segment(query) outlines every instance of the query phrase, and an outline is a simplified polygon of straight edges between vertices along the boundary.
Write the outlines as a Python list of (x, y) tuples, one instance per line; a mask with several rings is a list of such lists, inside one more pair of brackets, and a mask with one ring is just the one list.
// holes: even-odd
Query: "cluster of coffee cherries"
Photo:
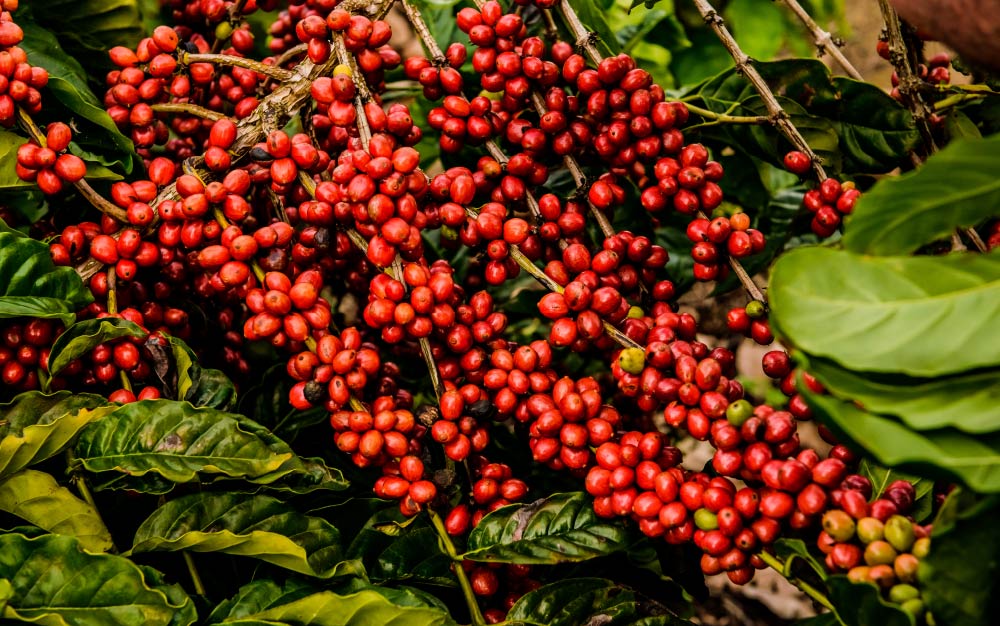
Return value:
[[(722, 202), (722, 168), (703, 145), (685, 142), (686, 106), (673, 101), (629, 55), (610, 57), (591, 67), (569, 42), (532, 37), (524, 17), (494, 1), (460, 11), (455, 20), (472, 45), (471, 66), (492, 98), (462, 95), (463, 44), (449, 47), (444, 58), (406, 62), (403, 72), (441, 102), (428, 116), (446, 151), (468, 150), (491, 139), (490, 152), (429, 177), (420, 169), (420, 132), (406, 104), (382, 102), (385, 70), (400, 62), (386, 22), (347, 13), (330, 0), (297, 0), (275, 21), (270, 46), (276, 54), (306, 42), (305, 59), (292, 53), (285, 60), (325, 74), (313, 81), (291, 80), (271, 93), (290, 92), (310, 105), (300, 133), (267, 132), (241, 120), (267, 102), (271, 78), (246, 69), (185, 62), (186, 55), (221, 48), (233, 57), (252, 53), (223, 0), (170, 0), (178, 25), (159, 29), (136, 50), (115, 49), (105, 105), (140, 148), (148, 178), (111, 185), (111, 201), (127, 214), (127, 223), (108, 219), (68, 226), (51, 246), (58, 263), (96, 262), (105, 269), (89, 281), (96, 299), (109, 301), (111, 266), (120, 296), (135, 294), (139, 325), (157, 327), (187, 302), (196, 302), (208, 320), (195, 341), (221, 329), (231, 371), (248, 370), (240, 354), (253, 342), (281, 354), (293, 385), (288, 399), (297, 411), (320, 407), (328, 413), (335, 447), (359, 467), (376, 470), (375, 495), (396, 500), (406, 516), (430, 507), (445, 512), (448, 533), (463, 535), (493, 509), (526, 499), (529, 485), (496, 459), (495, 427), (523, 437), (535, 463), (582, 480), (599, 517), (633, 519), (644, 534), (676, 544), (692, 542), (702, 551), (702, 571), (745, 584), (764, 563), (758, 554), (787, 532), (819, 532), (824, 513), (851, 507), (872, 494), (847, 448), (836, 444), (826, 459), (803, 447), (796, 429), (809, 410), (794, 393), (787, 412), (750, 402), (736, 377), (734, 352), (700, 341), (696, 319), (672, 305), (676, 289), (665, 273), (668, 252), (651, 237), (625, 230), (594, 235), (596, 225), (624, 208), (632, 185), (653, 221), (672, 211), (685, 216), (699, 280), (721, 279), (729, 262), (761, 251), (765, 242), (746, 214), (709, 218)], [(99, 346), (78, 365), (108, 386), (121, 372), (143, 382), (150, 337)], [(541, 315), (527, 340), (509, 327), (503, 295), (525, 269), (550, 288), (536, 300)], [(507, 602), (534, 585), (526, 570), (468, 565), (475, 593)], [(848, 185), (828, 180), (810, 193), (819, 225), (850, 211), (858, 193)], [(729, 312), (728, 328), (764, 344), (773, 342), (762, 301)], [(675, 439), (686, 435), (713, 445), (712, 474), (685, 468)], [(437, 371), (436, 403), (406, 388), (412, 365), (426, 359)], [(556, 194), (551, 173), (565, 163), (597, 173), (573, 194)], [(784, 353), (765, 356), (764, 371), (794, 392), (791, 363)], [(604, 373), (571, 377), (562, 372), (565, 356), (608, 366)], [(154, 104), (201, 105), (228, 117), (208, 122), (182, 109), (153, 109)], [(428, 249), (436, 238), (445, 251), (468, 249), (468, 270)], [(344, 43), (357, 68), (331, 60), (331, 40)], [(436, 470), (443, 460), (468, 467), (468, 476)], [(501, 144), (514, 153), (508, 158), (495, 153)], [(362, 80), (373, 96), (362, 102)], [(151, 294), (162, 310), (146, 308)]]
[[(833, 178), (825, 178), (817, 187), (806, 192), (803, 199), (803, 205), (813, 216), (810, 225), (812, 230), (818, 237), (823, 238), (831, 236), (841, 224), (845, 216), (852, 213), (861, 193), (852, 182), (841, 182)], [(804, 177), (812, 168), (812, 160), (804, 153), (795, 149), (784, 156), (784, 166), (791, 172)]]
[(68, 125), (61, 122), (54, 122), (48, 126), (45, 138), (45, 145), (41, 146), (33, 141), (19, 147), (15, 169), (19, 179), (36, 183), (43, 193), (51, 195), (60, 193), (66, 183), (72, 184), (81, 180), (86, 175), (86, 165), (80, 157), (67, 152), (72, 136), (72, 132)]
[(918, 581), (918, 567), (930, 550), (930, 527), (918, 525), (905, 515), (913, 505), (915, 495), (913, 485), (906, 481), (895, 481), (888, 486), (882, 496), (870, 502), (865, 491), (855, 492), (843, 492), (834, 507), (823, 514), (821, 531), (817, 540), (817, 547), (824, 553), (826, 566), (833, 572), (845, 572), (851, 581), (875, 583), (885, 596), (919, 621), (934, 619), (926, 611)]

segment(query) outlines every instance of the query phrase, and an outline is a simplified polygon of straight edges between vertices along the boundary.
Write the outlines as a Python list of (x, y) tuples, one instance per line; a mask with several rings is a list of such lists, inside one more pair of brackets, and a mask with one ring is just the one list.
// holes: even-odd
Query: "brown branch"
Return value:
[(177, 113), (185, 114), (215, 121), (228, 118), (225, 114), (197, 105), (189, 103), (160, 103), (158, 104), (152, 104), (151, 107), (154, 112)]
[(820, 54), (829, 54), (845, 71), (852, 78), (859, 81), (864, 80), (862, 75), (846, 57), (840, 49), (843, 44), (842, 40), (833, 37), (830, 33), (819, 26), (797, 0), (779, 0), (790, 9), (809, 31)]
[(200, 54), (183, 52), (180, 56), (180, 62), (186, 65), (198, 63), (207, 63), (222, 66), (239, 67), (253, 71), (280, 81), (285, 81), (293, 77), (293, 72), (273, 65), (265, 64), (255, 60), (232, 55), (214, 54)]
[(357, 92), (354, 98), (354, 105), (356, 113), (356, 120), (360, 138), (364, 149), (367, 150), (372, 136), (372, 132), (366, 116), (364, 103), (371, 100), (371, 95), (364, 77), (354, 62), (353, 56), (347, 50), (344, 44), (342, 36), (338, 35), (333, 37), (333, 50), (335, 54), (331, 56), (337, 59), (339, 64), (345, 66), (350, 69), (352, 79), (356, 87)]
[(820, 181), (825, 180), (827, 176), (819, 158), (810, 147), (794, 125), (763, 78), (752, 64), (752, 59), (744, 53), (727, 28), (723, 19), (707, 0), (692, 0), (704, 19), (727, 49), (734, 60), (737, 72), (743, 74), (759, 94), (775, 126), (789, 141), (796, 149), (804, 153), (810, 158), (814, 172)]

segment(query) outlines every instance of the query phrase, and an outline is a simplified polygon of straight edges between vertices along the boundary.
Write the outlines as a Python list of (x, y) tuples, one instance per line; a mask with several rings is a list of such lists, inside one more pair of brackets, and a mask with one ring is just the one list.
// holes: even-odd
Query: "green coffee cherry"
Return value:
[(739, 427), (743, 425), (753, 414), (754, 409), (751, 403), (743, 399), (730, 403), (726, 410), (726, 419), (734, 426)]
[(897, 550), (901, 552), (909, 551), (914, 544), (915, 538), (912, 522), (903, 516), (898, 515), (894, 515), (887, 520), (884, 531), (885, 539)]
[(870, 517), (861, 518), (857, 523), (857, 534), (859, 539), (866, 544), (884, 539), (884, 524), (876, 518)]
[[(906, 612), (917, 618), (924, 614), (925, 608), (924, 602), (918, 598), (914, 598), (901, 604), (901, 609)], [(928, 625), (932, 622), (928, 619)]]
[(229, 39), (234, 30), (233, 25), (227, 21), (223, 21), (216, 26), (215, 33), (216, 40), (223, 41)]
[(929, 553), (931, 545), (929, 537), (924, 537), (916, 540), (913, 544), (910, 552), (919, 559), (926, 558)]
[(914, 586), (907, 584), (896, 584), (889, 591), (889, 600), (895, 603), (901, 604), (907, 601), (920, 597), (920, 591)]
[(632, 305), (628, 312), (627, 317), (631, 319), (640, 319), (644, 317), (645, 313), (641, 307)]
[(694, 521), (696, 526), (700, 529), (706, 531), (714, 530), (718, 528), (718, 519), (716, 514), (706, 508), (700, 508), (694, 512)]
[(822, 522), (823, 529), (837, 542), (848, 542), (854, 537), (856, 526), (854, 520), (845, 512), (838, 509), (828, 511), (823, 515)]
[(760, 319), (765, 315), (766, 311), (764, 303), (754, 299), (745, 306), (745, 310), (748, 316), (752, 319)]
[(620, 354), (618, 360), (619, 365), (623, 371), (635, 375), (641, 374), (645, 365), (645, 354), (642, 348), (625, 348)]

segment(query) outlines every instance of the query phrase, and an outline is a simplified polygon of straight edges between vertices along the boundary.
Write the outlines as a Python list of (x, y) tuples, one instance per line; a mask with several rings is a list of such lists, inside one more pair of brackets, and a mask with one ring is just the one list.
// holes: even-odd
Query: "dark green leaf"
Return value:
[(912, 116), (907, 109), (877, 86), (843, 77), (832, 77), (832, 83), (837, 92), (837, 96), (830, 106), (818, 106), (808, 109), (813, 113), (832, 119), (835, 125), (844, 162), (842, 168), (847, 172), (875, 174), (889, 172), (905, 161), (907, 156), (920, 142), (920, 136)]
[(846, 370), (825, 359), (813, 358), (808, 361), (808, 371), (822, 382), (828, 391), (841, 398), (855, 401), (874, 413), (896, 416), (912, 429), (926, 430), (950, 426), (968, 433), (984, 433), (1000, 430), (1000, 370), (995, 369), (941, 378), (914, 378), (896, 375), (888, 376)]
[(9, 403), (0, 405), (0, 478), (6, 477), (28, 466), (45, 460), (63, 451), (86, 425), (115, 409), (105, 398), (95, 395), (62, 391), (49, 395), (36, 391), (21, 393)]
[(71, 493), (67, 488), (60, 486), (50, 474), (29, 469), (25, 469), (0, 481), (0, 510), (5, 511), (52, 533), (71, 536), (78, 539), (82, 548), (90, 552), (107, 552), (113, 548), (113, 542), (109, 532), (96, 509)]
[(84, 320), (71, 326), (56, 339), (50, 352), (49, 367), (51, 375), (55, 376), (71, 362), (87, 354), (99, 345), (111, 340), (125, 337), (134, 338), (145, 338), (149, 332), (133, 322), (117, 317), (106, 317)]
[(244, 618), (272, 607), (279, 606), (293, 602), (314, 593), (315, 589), (305, 582), (294, 579), (287, 580), (283, 586), (273, 581), (264, 579), (251, 582), (241, 587), (233, 597), (219, 603), (213, 610), (206, 620), (207, 624), (221, 623), (227, 620), (235, 620)]
[[(448, 586), (454, 585), (455, 581), (450, 569), (451, 561), (442, 551), (435, 531), (424, 522), (424, 518), (404, 518), (396, 506), (390, 506), (374, 513), (356, 534), (347, 551), (347, 557), (363, 560), (371, 580), (378, 582), (408, 580)], [(384, 532), (385, 529), (393, 529), (399, 532)], [(402, 525), (412, 521), (408, 526)]]
[[(282, 480), (265, 485), (268, 491), (286, 492), (298, 495), (313, 493), (317, 491), (341, 491), (347, 488), (350, 483), (345, 478), (341, 470), (335, 467), (328, 467), (321, 458), (296, 458), (285, 464), (294, 467), (295, 471), (285, 476)], [(278, 472), (282, 472), (285, 468), (279, 468)]]
[(350, 562), (343, 562), (339, 531), (325, 520), (300, 513), (284, 502), (268, 496), (235, 493), (215, 492), (189, 495), (172, 500), (157, 509), (138, 529), (131, 552), (174, 551), (218, 552), (256, 558), (305, 575), (327, 578), (336, 575), (348, 575), (357, 572)]
[(296, 458), (288, 445), (260, 426), (241, 416), (207, 408), (196, 408), (185, 402), (162, 400), (147, 400), (123, 406), (83, 431), (76, 447), (76, 455), (86, 469), (93, 472), (113, 472), (134, 476), (155, 475), (176, 483), (219, 477), (242, 478), (259, 483), (270, 483), (301, 468), (289, 464)]
[(524, 505), (510, 505), (491, 512), (475, 527), (469, 537), (468, 548), (464, 558), (477, 561), (530, 564), (549, 564), (580, 561), (606, 555), (626, 548), (629, 542), (629, 534), (623, 524), (601, 519), (594, 513), (591, 500), (584, 492), (559, 494)]
[(1000, 167), (1000, 134), (983, 140), (962, 140), (954, 142), (928, 160), (924, 166), (902, 176), (883, 179), (861, 197), (845, 230), (844, 243), (849, 250), (860, 253), (880, 255), (905, 255), (934, 240), (946, 237), (958, 227), (969, 227), (997, 215), (1000, 204), (1000, 182), (995, 175)]
[(105, 51), (116, 45), (136, 46), (144, 33), (137, 0), (35, 0), (30, 4), (35, 19), (57, 33), (74, 33), (95, 47)]
[(643, 626), (680, 626), (688, 622), (666, 612), (665, 607), (640, 596), (630, 589), (617, 585), (613, 581), (597, 578), (578, 578), (558, 581), (529, 592), (520, 598), (507, 615), (507, 623), (512, 625), (577, 626), (583, 624), (607, 624)]
[(769, 61), (781, 50), (788, 35), (788, 25), (784, 19), (785, 11), (774, 3), (761, 3), (754, 0), (733, 0), (726, 4), (725, 16), (743, 51), (753, 59), (761, 61)]
[(800, 390), (820, 419), (838, 434), (871, 453), (880, 464), (922, 476), (940, 477), (961, 482), (980, 492), (1000, 492), (1000, 433), (972, 436), (950, 428), (927, 431), (913, 431), (894, 419), (866, 412), (853, 404), (827, 395), (817, 395), (800, 385)]
[(950, 255), (943, 257), (866, 257), (832, 249), (813, 247), (796, 249), (780, 257), (772, 270), (769, 298), (772, 311), (771, 320), (781, 336), (806, 353), (832, 359), (848, 369), (881, 372), (898, 372), (915, 376), (934, 376), (957, 373), (1000, 363), (994, 331), (995, 322), (1000, 316), (1000, 255)]
[[(33, 539), (15, 534), (0, 534), (0, 578), (9, 580), (13, 589), (1, 617), (12, 620), (25, 620), (50, 626), (187, 626), (195, 621), (190, 598), (178, 595), (176, 590), (161, 589), (146, 578), (140, 568), (124, 557), (84, 552), (75, 538), (59, 535), (46, 535)], [(175, 603), (171, 598), (181, 599), (182, 603)], [(188, 618), (177, 621), (178, 614)]]
[(838, 575), (827, 578), (826, 583), (829, 593), (829, 599), (834, 606), (840, 619), (845, 626), (871, 626), (877, 624), (881, 626), (913, 626), (913, 618), (896, 605), (883, 600), (879, 589), (872, 583), (852, 583), (846, 576)]
[(960, 624), (964, 626), (986, 626), (995, 623), (1000, 595), (1000, 538), (996, 531), (997, 516), (1000, 511), (1000, 502), (995, 496), (984, 499), (962, 490), (958, 490), (949, 496), (935, 520), (930, 553), (921, 563), (918, 574), (923, 595), (928, 608), (939, 624)]
[[(13, 307), (38, 306), (44, 305), (49, 298), (63, 300), (69, 310), (81, 308), (93, 300), (89, 290), (71, 267), (55, 267), (51, 259), (48, 245), (12, 229), (0, 219), (0, 303), (8, 297), (46, 298), (38, 301), (11, 300), (9, 306)], [(3, 157), (2, 150), (4, 134), (0, 133), (0, 158), (7, 162)], [(72, 319), (67, 315), (64, 320)]]

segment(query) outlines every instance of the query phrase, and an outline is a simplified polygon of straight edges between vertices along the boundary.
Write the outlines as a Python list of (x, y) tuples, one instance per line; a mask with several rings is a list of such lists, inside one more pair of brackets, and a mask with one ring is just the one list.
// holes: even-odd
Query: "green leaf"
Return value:
[(63, 451), (87, 424), (116, 409), (101, 396), (63, 391), (48, 395), (37, 391), (21, 393), (8, 403), (0, 405), (0, 479), (7, 477), (30, 465), (43, 461)]
[(996, 532), (996, 521), (1000, 508), (1000, 502), (995, 496), (983, 499), (963, 490), (956, 490), (946, 500), (934, 522), (931, 551), (921, 562), (918, 575), (925, 602), (939, 624), (960, 624), (964, 626), (989, 626), (995, 622), (1000, 594), (1000, 537)]
[(877, 372), (899, 372), (914, 376), (936, 376), (1000, 364), (1000, 351), (992, 338), (996, 321), (1000, 315), (1000, 255), (950, 255), (942, 257), (866, 257), (827, 248), (799, 248), (782, 256), (773, 267), (769, 295), (772, 322), (781, 337), (808, 354), (829, 358), (849, 369)]
[(137, 530), (131, 553), (189, 550), (199, 552), (216, 552), (256, 558), (302, 574), (323, 578), (356, 573), (350, 562), (343, 562), (339, 531), (327, 521), (300, 513), (284, 502), (269, 496), (219, 492), (194, 494), (171, 500), (156, 510)]
[(581, 21), (598, 36), (597, 47), (605, 56), (616, 54), (620, 51), (616, 35), (609, 25), (605, 17), (605, 10), (597, 5), (595, 0), (570, 0), (570, 4), (575, 10)]
[(438, 608), (397, 604), (375, 589), (366, 589), (347, 595), (340, 595), (328, 590), (285, 603), (270, 607), (252, 614), (215, 623), (221, 624), (247, 626), (254, 624), (277, 624), (287, 626), (369, 626), (377, 624), (381, 626), (451, 626), (455, 624), (448, 613)]
[[(165, 590), (145, 578), (143, 570), (124, 557), (84, 552), (75, 538), (59, 535), (46, 535), (33, 539), (15, 534), (1, 534), (0, 539), (0, 579), (10, 580), (13, 591), (1, 616), (6, 619), (24, 621), (49, 626), (186, 626), (194, 621), (190, 597), (182, 596), (180, 604), (170, 598), (179, 598), (175, 590)], [(178, 614), (191, 616), (179, 622), (175, 619)]]
[(1000, 134), (983, 140), (957, 140), (927, 160), (924, 166), (902, 176), (883, 179), (861, 197), (845, 230), (844, 243), (849, 251), (878, 255), (905, 255), (932, 241), (946, 237), (957, 228), (973, 226), (998, 214), (1000, 203), (1000, 182), (995, 175), (1000, 165)]
[(58, 33), (74, 33), (95, 47), (105, 51), (116, 45), (135, 46), (144, 34), (139, 8), (138, 0), (35, 0), (30, 4), (34, 12), (33, 17), (47, 27)]
[(810, 358), (807, 369), (835, 396), (856, 401), (870, 411), (898, 417), (908, 426), (916, 430), (927, 430), (951, 426), (968, 433), (985, 433), (1000, 430), (1000, 370), (992, 369), (954, 376), (935, 378), (914, 378), (896, 375), (877, 375), (867, 372), (854, 372), (844, 369), (825, 359)]
[(738, 40), (743, 51), (755, 60), (764, 61), (771, 60), (782, 48), (788, 32), (783, 9), (772, 3), (761, 3), (756, 0), (734, 0), (726, 5), (725, 16), (734, 31), (734, 35)]
[(49, 473), (25, 469), (0, 482), (0, 510), (5, 511), (52, 533), (76, 537), (84, 549), (90, 552), (107, 552), (113, 548), (113, 541), (97, 510), (89, 504), (76, 497), (67, 489), (59, 485)]
[(80, 358), (101, 344), (112, 340), (126, 337), (133, 338), (144, 338), (150, 333), (135, 323), (119, 317), (106, 317), (83, 320), (69, 327), (54, 342), (49, 355), (49, 371), (53, 377), (60, 372), (72, 361)]
[(76, 317), (75, 313), (64, 300), (50, 297), (0, 296), (0, 319), (5, 319), (22, 317), (52, 319), (57, 319), (66, 326), (72, 324)]
[(623, 524), (601, 519), (594, 513), (591, 500), (584, 492), (557, 494), (528, 504), (506, 506), (487, 514), (469, 535), (468, 550), (462, 558), (478, 561), (526, 564), (550, 564), (581, 561), (606, 555), (626, 548), (630, 538)]
[(871, 626), (877, 624), (881, 626), (913, 626), (913, 618), (896, 605), (883, 600), (879, 589), (872, 583), (853, 583), (844, 575), (830, 576), (826, 581), (830, 600), (844, 626)]
[(242, 478), (255, 482), (270, 483), (298, 469), (291, 461), (296, 458), (286, 443), (255, 423), (241, 416), (206, 408), (196, 408), (188, 403), (168, 400), (147, 400), (122, 406), (82, 432), (76, 448), (76, 456), (85, 469), (94, 472), (114, 472), (134, 476), (154, 475), (175, 483), (218, 477)]
[(913, 431), (894, 419), (866, 412), (850, 402), (839, 400), (830, 396), (813, 394), (804, 385), (799, 388), (821, 421), (832, 428), (835, 432), (869, 452), (882, 465), (923, 476), (936, 477), (959, 481), (980, 492), (1000, 492), (1000, 433), (972, 436), (950, 428), (927, 431)]
[(202, 368), (198, 363), (193, 363), (190, 372), (192, 382), (183, 399), (198, 407), (215, 408), (221, 410), (231, 410), (235, 407), (237, 400), (237, 394), (235, 386), (226, 374), (220, 370), (211, 368)]
[[(88, 85), (86, 72), (77, 59), (63, 50), (57, 37), (51, 31), (29, 22), (22, 24), (25, 37), (20, 45), (25, 51), (31, 64), (45, 68), (49, 74), (48, 91), (59, 104), (92, 124), (74, 138), (77, 143), (93, 150), (110, 151), (123, 162), (124, 173), (131, 173), (135, 153), (132, 142), (120, 132)], [(91, 0), (92, 5), (105, 0)]]
[[(89, 304), (93, 299), (88, 288), (72, 268), (55, 266), (51, 259), (48, 245), (12, 229), (0, 219), (0, 307), (45, 306), (50, 298), (64, 301), (68, 310), (75, 310)], [(0, 159), (7, 163), (3, 156), (3, 141), (7, 134), (0, 132)], [(46, 298), (36, 302), (23, 300), (22, 298)], [(69, 314), (60, 312), (63, 320), (70, 320)]]
[(248, 617), (270, 608), (290, 603), (310, 595), (317, 590), (305, 582), (294, 579), (286, 580), (283, 586), (271, 580), (264, 579), (254, 581), (242, 586), (232, 598), (220, 602), (213, 610), (206, 620), (206, 624), (214, 624), (237, 620)]
[(806, 543), (802, 539), (782, 538), (775, 542), (775, 555), (784, 562), (784, 570), (782, 574), (787, 578), (792, 578), (794, 565), (800, 561), (809, 566), (819, 578), (825, 580), (827, 576), (827, 571), (825, 567), (810, 551)]
[(144, 343), (152, 358), (153, 370), (163, 385), (167, 395), (190, 402), (196, 406), (207, 407), (230, 411), (236, 404), (236, 387), (222, 371), (214, 369), (202, 369), (194, 352), (183, 340), (171, 335), (156, 336), (150, 335)]
[[(374, 513), (356, 533), (347, 551), (348, 557), (362, 560), (371, 580), (378, 582), (407, 580), (446, 586), (455, 586), (455, 579), (450, 569), (451, 561), (441, 550), (436, 532), (426, 524), (424, 518), (404, 518), (396, 506), (390, 506)], [(408, 526), (401, 525), (412, 520)], [(356, 510), (356, 505), (349, 510)]]
[(690, 623), (666, 612), (665, 607), (640, 596), (630, 589), (617, 585), (613, 581), (597, 578), (577, 578), (558, 581), (529, 592), (520, 598), (507, 615), (507, 623), (514, 625), (577, 626), (581, 624), (607, 624), (645, 626), (678, 626)]
[(0, 579), (0, 614), (1, 616), (4, 612), (8, 602), (13, 596), (13, 588), (9, 580), (4, 579)]

